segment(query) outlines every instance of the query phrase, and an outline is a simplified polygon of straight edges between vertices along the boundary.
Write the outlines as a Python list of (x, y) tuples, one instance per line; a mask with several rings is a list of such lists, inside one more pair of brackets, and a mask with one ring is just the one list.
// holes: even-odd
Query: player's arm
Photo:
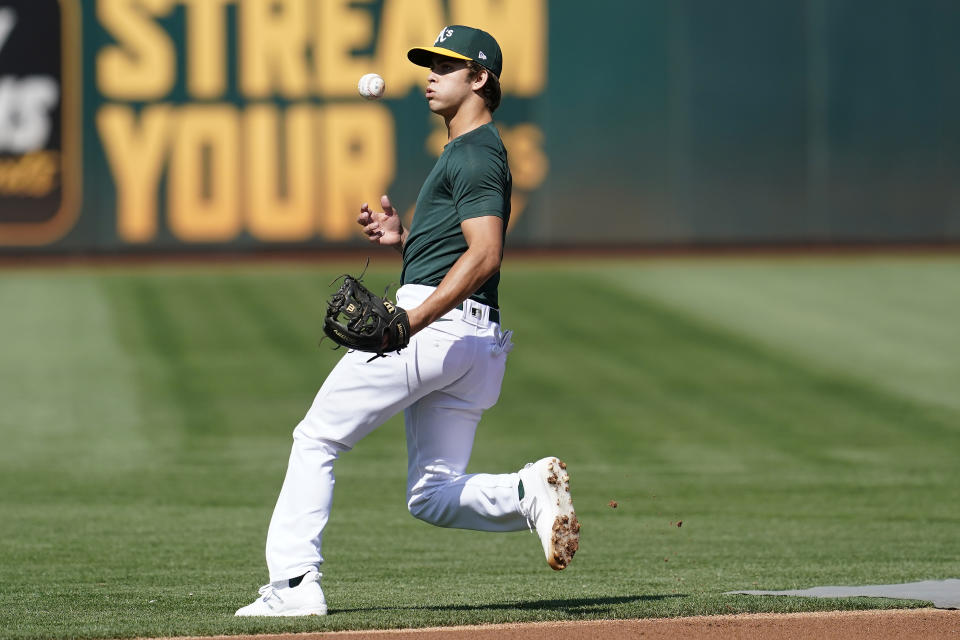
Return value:
[(383, 211), (372, 211), (367, 202), (361, 206), (360, 213), (357, 219), (357, 223), (363, 226), (363, 231), (371, 243), (386, 246), (391, 246), (402, 253), (407, 237), (407, 231), (401, 224), (400, 217), (392, 206), (387, 194), (380, 197)]
[(461, 303), (497, 272), (501, 265), (503, 246), (503, 221), (499, 216), (490, 215), (465, 219), (460, 225), (468, 247), (464, 254), (457, 260), (432, 294), (420, 306), (407, 310), (412, 334), (427, 326)]

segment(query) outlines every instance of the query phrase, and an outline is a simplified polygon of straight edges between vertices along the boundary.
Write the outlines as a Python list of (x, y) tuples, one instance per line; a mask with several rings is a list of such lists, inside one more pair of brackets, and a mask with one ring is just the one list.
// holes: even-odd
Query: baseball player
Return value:
[(396, 306), (406, 311), (412, 338), (406, 348), (371, 360), (369, 352), (347, 351), (326, 379), (307, 414), (296, 428), (286, 476), (269, 527), (265, 549), (270, 582), (260, 589), (260, 598), (235, 612), (237, 616), (278, 616), (325, 615), (328, 607), (320, 584), (321, 540), (331, 510), (335, 460), (396, 413), (404, 412), (408, 457), (407, 505), (412, 515), (437, 526), (499, 532), (532, 529), (538, 534), (549, 566), (563, 570), (579, 546), (579, 526), (570, 497), (567, 467), (555, 457), (546, 457), (513, 473), (465, 475), (479, 419), (498, 400), (507, 356), (512, 347), (511, 332), (501, 329), (498, 287), (505, 231), (510, 216), (511, 176), (504, 147), (491, 116), (500, 103), (501, 50), (490, 33), (455, 24), (444, 28), (432, 46), (411, 49), (406, 56), (415, 64), (428, 68), (425, 97), (431, 111), (445, 119), (449, 142), (421, 188), (411, 229), (404, 228), (387, 195), (381, 198), (381, 212), (363, 204), (357, 220), (371, 243), (400, 250), (404, 259)]

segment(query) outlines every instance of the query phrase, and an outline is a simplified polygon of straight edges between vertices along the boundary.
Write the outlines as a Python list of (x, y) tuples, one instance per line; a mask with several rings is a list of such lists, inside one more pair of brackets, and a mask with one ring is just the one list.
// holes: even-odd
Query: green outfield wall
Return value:
[[(496, 116), (510, 154), (515, 188), (510, 235), (514, 246), (727, 244), (736, 243), (950, 242), (960, 239), (960, 2), (952, 0), (725, 0), (598, 1), (524, 0), (0, 0), (0, 252), (125, 252), (151, 250), (323, 249), (365, 245), (353, 221), (359, 205), (386, 192), (409, 217), (420, 185), (446, 140), (441, 121), (427, 111), (422, 95), (426, 71), (405, 61), (407, 48), (432, 42), (445, 24), (470, 23), (495, 33), (505, 50), (504, 101)], [(380, 72), (388, 88), (382, 101), (366, 101), (356, 94), (356, 82), (366, 72)]]

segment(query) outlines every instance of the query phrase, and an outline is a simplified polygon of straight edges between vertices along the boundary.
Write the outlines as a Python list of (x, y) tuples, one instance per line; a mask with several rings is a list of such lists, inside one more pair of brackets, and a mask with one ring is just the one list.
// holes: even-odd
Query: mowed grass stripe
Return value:
[(741, 333), (806, 360), (809, 364), (861, 375), (894, 392), (907, 393), (923, 401), (932, 401), (960, 410), (960, 399), (955, 383), (960, 376), (960, 345), (955, 324), (946, 320), (960, 316), (960, 260), (952, 257), (921, 257), (752, 260), (674, 261), (652, 261), (642, 265), (610, 266), (602, 270), (587, 269), (599, 279), (616, 281), (620, 286), (660, 300), (682, 312), (692, 314), (711, 323)]
[[(48, 473), (54, 468), (58, 475), (96, 471), (107, 461), (117, 459), (117, 466), (129, 469), (143, 453), (148, 444), (140, 439), (136, 426), (140, 417), (131, 378), (138, 362), (127, 357), (118, 340), (109, 302), (97, 279), (84, 274), (36, 273), (3, 274), (0, 280), (0, 426), (5, 444), (0, 449), (0, 470), (21, 473), (25, 470)], [(32, 482), (21, 482), (10, 497), (36, 494)]]
[[(142, 349), (152, 366), (151, 377), (143, 382), (142, 391), (148, 402), (158, 396), (164, 399), (164, 405), (180, 412), (180, 430), (192, 434), (203, 434), (223, 422), (223, 416), (216, 411), (217, 402), (204, 388), (211, 379), (208, 362), (202, 360), (215, 354), (211, 340), (231, 333), (228, 326), (217, 332), (204, 331), (216, 317), (211, 311), (217, 309), (214, 301), (206, 297), (211, 287), (200, 287), (191, 282), (178, 283), (176, 288), (163, 286), (155, 280), (142, 280), (126, 288), (134, 315), (132, 325), (142, 332), (142, 342), (136, 346)], [(187, 324), (193, 317), (199, 317), (197, 321)]]
[(316, 319), (303, 310), (301, 290), (304, 274), (292, 278), (264, 278), (248, 274), (240, 276), (228, 272), (192, 277), (179, 274), (168, 277), (156, 274), (138, 278), (117, 278), (109, 282), (118, 317), (130, 319), (126, 338), (131, 350), (148, 353), (147, 365), (142, 369), (144, 390), (156, 411), (182, 410), (182, 430), (192, 437), (203, 434), (263, 433), (269, 422), (285, 419), (275, 413), (294, 395), (302, 401), (313, 392), (325, 373), (323, 359), (334, 360), (318, 347)]
[[(891, 396), (868, 381), (830, 373), (722, 326), (708, 326), (703, 318), (687, 316), (652, 299), (588, 276), (562, 272), (545, 291), (537, 279), (526, 290), (533, 301), (535, 290), (557, 300), (565, 290), (578, 291), (577, 306), (586, 312), (568, 311), (550, 314), (549, 321), (537, 324), (537, 310), (529, 311), (531, 324), (518, 331), (519, 352), (536, 353), (537, 359), (514, 358), (510, 369), (527, 367), (520, 376), (528, 386), (520, 395), (533, 398), (536, 393), (542, 403), (561, 402), (582, 424), (608, 434), (607, 446), (617, 447), (618, 436), (642, 437), (647, 432), (669, 438), (672, 431), (679, 438), (710, 446), (711, 441), (769, 443), (780, 450), (808, 456), (800, 461), (832, 462), (822, 443), (827, 436), (834, 447), (875, 447), (902, 441), (905, 428), (922, 439), (937, 437), (958, 439), (949, 413), (919, 412), (916, 403)], [(601, 396), (588, 397), (584, 388), (594, 384), (605, 391)], [(541, 413), (542, 404), (531, 402), (524, 410)], [(538, 379), (548, 379), (554, 386), (531, 386)], [(512, 322), (523, 307), (513, 308)], [(515, 299), (521, 282), (510, 291)], [(537, 341), (525, 346), (524, 339)]]

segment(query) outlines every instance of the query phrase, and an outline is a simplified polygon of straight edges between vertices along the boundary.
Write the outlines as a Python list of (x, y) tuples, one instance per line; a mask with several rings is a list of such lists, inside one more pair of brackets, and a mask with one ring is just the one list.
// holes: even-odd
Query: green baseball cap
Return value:
[(471, 60), (486, 68), (499, 79), (502, 69), (503, 62), (501, 50), (496, 40), (488, 33), (479, 29), (461, 25), (449, 25), (442, 30), (431, 47), (421, 47), (410, 49), (407, 54), (408, 59), (415, 64), (430, 68), (434, 55), (440, 55), (463, 60)]

